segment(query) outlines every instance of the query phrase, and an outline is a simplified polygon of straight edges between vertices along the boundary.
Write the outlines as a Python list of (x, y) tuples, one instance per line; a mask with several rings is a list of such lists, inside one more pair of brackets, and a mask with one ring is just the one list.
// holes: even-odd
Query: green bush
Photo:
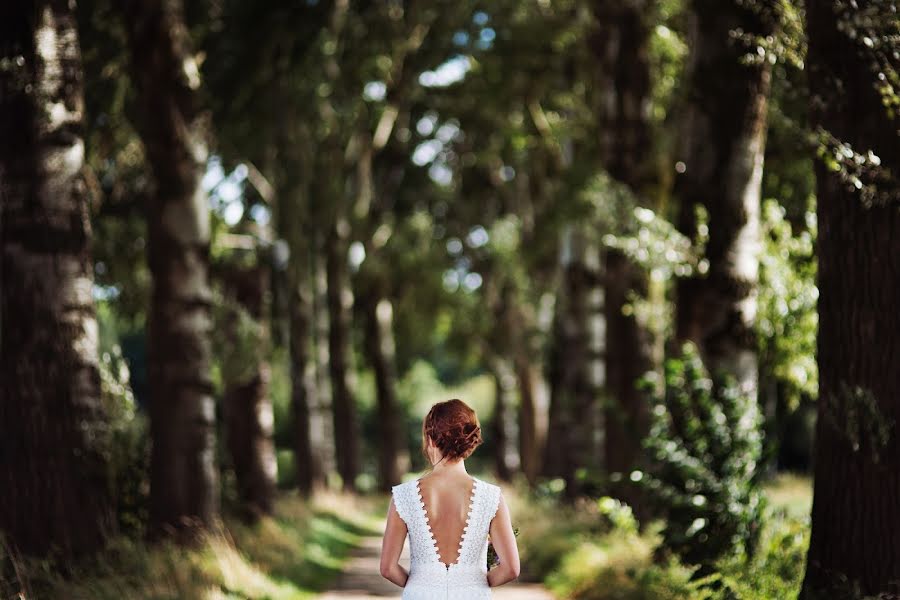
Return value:
[(146, 417), (138, 411), (130, 383), (130, 371), (118, 345), (113, 345), (110, 350), (101, 354), (99, 362), (99, 370), (101, 385), (101, 397), (106, 413), (101, 445), (106, 451), (110, 471), (111, 493), (115, 499), (116, 516), (120, 531), (125, 534), (138, 535), (143, 531), (148, 516), (150, 444)]
[(774, 514), (768, 518), (766, 531), (754, 556), (737, 555), (725, 558), (717, 566), (718, 575), (714, 576), (717, 583), (718, 593), (717, 597), (726, 600), (769, 600), (775, 598), (794, 598), (798, 595), (804, 573), (805, 561), (809, 540), (809, 522)]
[(655, 395), (651, 431), (645, 442), (650, 461), (649, 473), (633, 472), (631, 479), (642, 486), (659, 505), (666, 519), (662, 533), (662, 550), (675, 553), (685, 563), (701, 566), (697, 574), (710, 574), (715, 562), (726, 555), (742, 554), (752, 555), (761, 525), (762, 497), (759, 490), (758, 469), (762, 448), (759, 411), (755, 401), (743, 394), (726, 379), (710, 377), (694, 346), (686, 343), (681, 356), (667, 361), (665, 368), (665, 385), (663, 393)]

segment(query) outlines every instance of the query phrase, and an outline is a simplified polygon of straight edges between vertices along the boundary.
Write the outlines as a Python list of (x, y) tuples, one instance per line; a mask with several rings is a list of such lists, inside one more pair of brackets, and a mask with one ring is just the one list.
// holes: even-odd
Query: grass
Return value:
[(805, 519), (809, 517), (812, 504), (812, 482), (809, 476), (793, 474), (780, 474), (764, 486), (765, 495), (772, 508), (784, 511), (786, 515), (799, 519)]
[[(24, 582), (22, 600), (59, 599), (80, 600), (302, 600), (315, 597), (340, 573), (348, 553), (363, 537), (378, 531), (373, 502), (329, 493), (308, 503), (294, 496), (284, 496), (277, 501), (275, 514), (251, 526), (228, 518), (222, 528), (204, 535), (196, 546), (187, 549), (167, 542), (151, 546), (123, 538), (113, 541), (109, 548), (89, 565), (81, 565), (64, 579), (43, 563), (18, 563), (18, 582)], [(1, 597), (18, 597), (0, 585)]]

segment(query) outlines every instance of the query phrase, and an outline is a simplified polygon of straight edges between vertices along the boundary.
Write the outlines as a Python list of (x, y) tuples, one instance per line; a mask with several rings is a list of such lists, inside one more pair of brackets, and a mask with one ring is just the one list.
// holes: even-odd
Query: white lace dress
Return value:
[(492, 598), (491, 590), (487, 582), (487, 568), (486, 564), (490, 523), (497, 512), (501, 490), (498, 486), (473, 478), (474, 482), (466, 524), (460, 541), (458, 561), (448, 565), (442, 563), (430, 526), (418, 479), (394, 486), (392, 490), (394, 503), (398, 513), (407, 526), (410, 551), (410, 568), (409, 577), (402, 595), (402, 600), (479, 600)]

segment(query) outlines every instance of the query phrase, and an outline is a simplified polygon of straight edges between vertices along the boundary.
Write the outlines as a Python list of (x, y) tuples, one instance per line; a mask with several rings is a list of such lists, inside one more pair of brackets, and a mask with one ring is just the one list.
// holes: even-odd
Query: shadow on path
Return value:
[[(319, 600), (362, 600), (376, 598), (400, 598), (403, 590), (382, 578), (379, 571), (379, 567), (381, 540), (381, 536), (366, 536), (360, 546), (350, 553), (350, 557), (342, 573), (335, 582), (332, 590), (319, 597)], [(513, 583), (493, 589), (493, 597), (498, 600), (553, 600), (553, 596), (539, 585)], [(408, 544), (405, 544), (400, 564), (409, 567)]]

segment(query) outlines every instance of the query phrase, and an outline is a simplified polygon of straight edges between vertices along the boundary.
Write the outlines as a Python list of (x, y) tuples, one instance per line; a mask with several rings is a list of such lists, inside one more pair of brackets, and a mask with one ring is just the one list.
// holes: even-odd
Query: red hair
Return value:
[(464, 459), (470, 456), (483, 441), (480, 424), (474, 410), (462, 401), (457, 398), (433, 404), (425, 419), (423, 425), (423, 453), (425, 452), (426, 442), (430, 438), (435, 447), (439, 449), (445, 459), (452, 461)]

